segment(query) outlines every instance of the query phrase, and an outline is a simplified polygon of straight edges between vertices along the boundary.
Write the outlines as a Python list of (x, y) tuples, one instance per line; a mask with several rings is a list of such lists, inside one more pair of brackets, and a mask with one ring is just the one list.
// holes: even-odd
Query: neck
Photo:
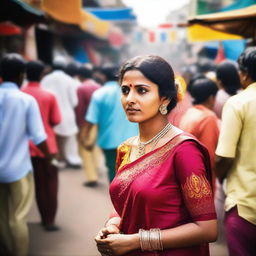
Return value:
[(157, 134), (168, 124), (168, 120), (166, 116), (161, 116), (158, 120), (154, 119), (154, 121), (150, 122), (151, 121), (140, 123), (139, 124), (139, 136), (141, 141), (144, 142), (149, 140), (152, 138)]
[(245, 89), (251, 84), (256, 82), (249, 78), (244, 82), (243, 87), (243, 89)]

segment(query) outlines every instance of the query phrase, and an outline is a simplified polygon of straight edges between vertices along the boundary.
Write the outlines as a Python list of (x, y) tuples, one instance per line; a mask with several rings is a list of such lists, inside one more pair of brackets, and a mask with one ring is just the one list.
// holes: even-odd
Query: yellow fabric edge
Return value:
[(208, 41), (215, 40), (230, 40), (243, 39), (243, 37), (237, 35), (226, 33), (211, 29), (211, 28), (204, 26), (196, 24), (189, 27), (188, 28), (188, 40), (192, 42)]

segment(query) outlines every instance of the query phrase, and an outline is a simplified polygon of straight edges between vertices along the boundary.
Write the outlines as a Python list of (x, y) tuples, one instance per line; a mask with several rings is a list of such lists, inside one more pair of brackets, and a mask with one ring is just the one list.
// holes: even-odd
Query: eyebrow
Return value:
[[(150, 87), (150, 85), (142, 84), (136, 84), (135, 87), (142, 87), (140, 86)], [(123, 84), (120, 86), (130, 86), (127, 84)]]

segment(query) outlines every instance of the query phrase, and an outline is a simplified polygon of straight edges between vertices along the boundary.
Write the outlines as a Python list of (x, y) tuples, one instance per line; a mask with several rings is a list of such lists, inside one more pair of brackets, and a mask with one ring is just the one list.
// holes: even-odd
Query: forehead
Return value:
[(141, 82), (149, 84), (153, 83), (143, 75), (143, 73), (138, 70), (130, 70), (126, 72), (125, 73), (122, 80), (122, 84), (130, 82), (128, 83), (143, 83)]

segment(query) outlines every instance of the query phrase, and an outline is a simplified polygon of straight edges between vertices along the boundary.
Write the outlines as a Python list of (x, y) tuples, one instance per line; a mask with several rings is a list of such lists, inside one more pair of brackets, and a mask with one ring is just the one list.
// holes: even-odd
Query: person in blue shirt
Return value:
[(84, 146), (88, 149), (92, 148), (92, 142), (88, 143), (88, 136), (90, 130), (96, 124), (98, 132), (97, 135), (97, 143), (102, 150), (104, 154), (108, 171), (108, 177), (110, 182), (114, 179), (115, 175), (116, 149), (120, 144), (130, 137), (135, 136), (138, 132), (138, 128), (137, 124), (129, 122), (122, 107), (120, 97), (121, 99), (121, 90), (118, 84), (116, 74), (118, 69), (114, 67), (106, 67), (103, 69), (107, 79), (107, 82), (99, 89), (93, 93), (85, 118), (87, 122), (82, 133), (84, 136), (83, 140)]
[(18, 54), (11, 53), (6, 55), (2, 60), (0, 64), (1, 76), (3, 81), (0, 86), (0, 255), (25, 256), (28, 254), (28, 249), (29, 237), (26, 219), (32, 203), (34, 192), (34, 187), (32, 173), (32, 166), (29, 151), (29, 139), (31, 139), (44, 153), (49, 162), (52, 160), (47, 147), (46, 140), (46, 136), (37, 102), (33, 97), (20, 91), (19, 88), (23, 81), (25, 69), (25, 62), (22, 57)]

